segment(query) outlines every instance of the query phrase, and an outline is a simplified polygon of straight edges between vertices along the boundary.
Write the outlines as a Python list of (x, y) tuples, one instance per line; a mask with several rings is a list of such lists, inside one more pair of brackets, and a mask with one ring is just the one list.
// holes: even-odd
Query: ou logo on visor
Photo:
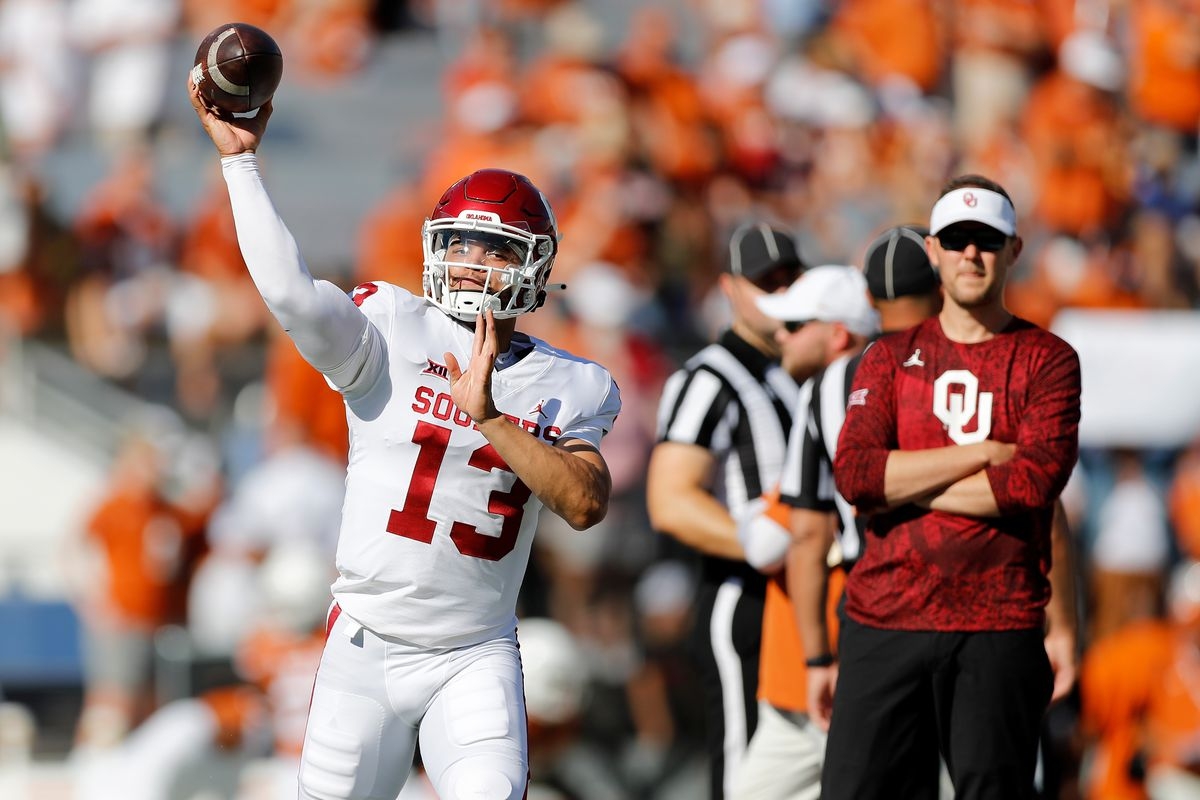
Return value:
[[(940, 375), (934, 383), (933, 411), (936, 417), (947, 427), (949, 436), (956, 444), (963, 445), (977, 443), (987, 439), (991, 432), (993, 392), (979, 392), (978, 379), (969, 370), (948, 370)], [(964, 430), (971, 418), (976, 418), (975, 430), (971, 431)]]

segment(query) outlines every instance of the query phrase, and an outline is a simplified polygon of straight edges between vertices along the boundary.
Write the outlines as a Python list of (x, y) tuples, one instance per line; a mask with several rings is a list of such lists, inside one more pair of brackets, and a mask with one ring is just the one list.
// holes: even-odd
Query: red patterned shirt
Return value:
[(1013, 459), (986, 470), (1001, 516), (986, 518), (931, 511), (907, 504), (870, 516), (862, 556), (846, 581), (846, 613), (859, 623), (889, 629), (967, 631), (1040, 628), (1049, 594), (1050, 533), (1053, 504), (1066, 483), (1077, 457), (1080, 408), (1080, 372), (1077, 354), (1065, 341), (1026, 321), (1016, 318), (990, 341), (968, 344), (949, 341), (936, 317), (906, 331), (881, 337), (865, 354), (855, 379), (834, 465), (837, 487), (850, 503), (863, 508), (884, 506), (884, 469), (890, 450), (918, 450), (992, 439), (1018, 445)]

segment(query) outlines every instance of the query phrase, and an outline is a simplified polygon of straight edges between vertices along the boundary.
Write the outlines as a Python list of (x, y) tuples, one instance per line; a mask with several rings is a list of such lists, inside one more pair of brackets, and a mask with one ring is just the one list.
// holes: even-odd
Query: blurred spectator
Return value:
[(292, 6), (300, 0), (182, 0), (182, 9), (184, 24), (197, 43), (205, 35), (218, 26), (234, 20), (245, 22), (275, 34), (283, 30), (292, 13)]
[(768, 184), (777, 158), (776, 122), (765, 106), (764, 92), (773, 68), (781, 54), (782, 44), (752, 19), (716, 35), (696, 68), (696, 81), (705, 114), (717, 133), (724, 165), (755, 186)]
[(214, 548), (228, 548), (250, 553), (266, 553), (280, 541), (311, 544), (332, 557), (335, 548), (345, 489), (342, 464), (325, 453), (301, 443), (294, 443), (274, 450), (242, 477), (237, 485), (213, 513), (210, 536)]
[(964, 0), (946, 7), (953, 53), (950, 72), (958, 144), (967, 152), (981, 151), (990, 135), (1017, 119), (1029, 92), (1037, 62), (1047, 48), (1036, 4), (1019, 0)]
[(1032, 214), (1052, 232), (1091, 238), (1101, 236), (1121, 219), (1132, 193), (1125, 125), (1115, 95), (1124, 83), (1124, 67), (1114, 47), (1100, 31), (1078, 30), (1069, 36), (1058, 51), (1058, 67), (1036, 80), (1021, 114), (1021, 131), (1033, 157), (1036, 173), (1036, 195)]
[[(305, 543), (283, 542), (272, 548), (256, 572), (252, 588), (264, 601), (248, 621), (247, 635), (239, 642), (237, 665), (241, 681), (208, 689), (194, 697), (179, 698), (159, 708), (118, 747), (90, 759), (84, 768), (85, 783), (75, 800), (162, 800), (177, 796), (192, 796), (185, 787), (197, 784), (195, 791), (218, 792), (227, 797), (294, 797), (308, 702), (325, 635), (324, 620), (332, 577), (327, 556)], [(253, 770), (244, 768), (249, 758), (262, 759)]]
[(267, 352), (266, 377), (268, 396), (265, 448), (270, 455), (295, 446), (308, 447), (337, 463), (346, 464), (349, 436), (344, 404), (339, 393), (330, 388), (321, 374), (312, 369), (282, 332), (276, 331), (271, 334)]
[(638, 150), (647, 161), (654, 174), (665, 180), (691, 184), (709, 178), (717, 165), (718, 144), (702, 101), (695, 77), (681, 62), (678, 25), (668, 12), (661, 8), (649, 6), (637, 9), (630, 17), (629, 30), (614, 55), (614, 67), (628, 89), (628, 114)]
[(549, 151), (538, 147), (537, 128), (523, 119), (519, 113), (518, 82), (522, 74), (512, 38), (503, 29), (483, 26), (468, 32), (458, 55), (446, 68), (444, 86), (445, 113), (430, 152), (419, 155), (421, 168), (418, 196), (439, 196), (446, 186), (477, 168), (479, 164), (492, 164), (524, 174), (544, 189), (558, 208)]
[(1168, 617), (1141, 618), (1095, 641), (1085, 655), (1082, 673), (1083, 727), (1089, 745), (1091, 768), (1085, 789), (1086, 797), (1098, 800), (1139, 800), (1146, 798), (1173, 800), (1197, 796), (1200, 786), (1197, 771), (1200, 766), (1200, 700), (1195, 687), (1196, 649), (1200, 644), (1200, 564), (1189, 559), (1174, 569), (1169, 586)]
[(178, 256), (178, 272), (171, 278), (163, 312), (165, 327), (176, 373), (175, 404), (192, 419), (207, 420), (218, 410), (219, 403), (228, 394), (218, 367), (221, 357), (261, 335), (266, 327), (267, 314), (246, 268), (239, 249), (228, 195), (217, 173), (185, 224)]
[(1200, 275), (1188, 267), (1177, 241), (1176, 225), (1168, 213), (1152, 208), (1139, 208), (1130, 215), (1126, 229), (1127, 233), (1114, 255), (1115, 271), (1135, 295), (1138, 306), (1148, 309), (1181, 309), (1194, 307), (1198, 296), (1198, 280)]
[(60, 338), (63, 328), (63, 304), (73, 281), (78, 278), (79, 247), (71, 231), (52, 214), (43, 182), (34, 175), (17, 169), (0, 170), (0, 310), (0, 330), (24, 336), (39, 335)]
[(654, 443), (657, 400), (671, 366), (664, 352), (635, 326), (639, 314), (650, 301), (649, 295), (613, 265), (597, 261), (579, 270), (563, 297), (567, 314), (540, 314), (532, 317), (527, 329), (535, 335), (556, 342), (569, 351), (604, 364), (622, 390), (622, 424), (607, 436), (601, 447), (612, 476), (612, 493), (608, 516), (581, 538), (560, 519), (549, 515), (540, 520), (534, 549), (546, 576), (549, 609), (556, 618), (574, 628), (593, 600), (598, 582), (620, 578), (631, 580), (654, 558), (655, 544), (645, 512), (645, 477), (649, 452)]
[(1200, 109), (1200, 4), (1195, 0), (1141, 0), (1125, 5), (1129, 16), (1130, 47), (1129, 102), (1133, 112), (1150, 125), (1160, 126), (1186, 139), (1189, 150), (1194, 153)]
[(641, 763), (657, 764), (656, 784), (652, 785), (650, 796), (699, 797), (706, 790), (708, 778), (704, 737), (704, 710), (696, 700), (702, 690), (699, 673), (695, 670), (688, 638), (694, 622), (694, 603), (697, 586), (694, 570), (675, 558), (665, 558), (654, 563), (645, 570), (633, 588), (634, 631), (641, 656), (641, 664), (629, 686), (629, 702), (637, 737), (630, 754)]
[[(191, 574), (205, 547), (204, 529), (215, 498), (213, 485), (203, 478), (208, 469), (197, 469), (194, 475), (173, 476), (167, 468), (182, 455), (171, 449), (172, 436), (161, 428), (151, 427), (130, 433), (113, 465), (110, 482), (87, 524), (83, 541), (72, 544), (81, 550), (70, 557), (79, 559), (76, 607), (84, 628), (85, 678), (84, 707), (78, 723), (77, 743), (86, 747), (112, 747), (153, 710), (155, 701), (153, 674), (153, 642), (156, 631), (164, 625), (185, 620), (187, 589)], [(186, 483), (173, 482), (172, 477), (182, 478)]]
[(81, 277), (67, 297), (66, 330), (72, 354), (82, 365), (101, 375), (115, 380), (133, 377), (146, 359), (146, 336), (159, 328), (170, 290), (177, 244), (175, 222), (162, 204), (154, 184), (155, 165), (148, 150), (134, 147), (115, 159), (106, 178), (89, 192), (76, 216), (74, 228), (81, 247)]
[(5, 0), (0, 6), (0, 115), (7, 147), (14, 161), (23, 165), (36, 165), (58, 142), (69, 120), (74, 96), (73, 54), (68, 39), (68, 3), (64, 0)]
[(360, 70), (370, 56), (375, 37), (370, 18), (371, 4), (368, 0), (303, 0), (292, 3), (292, 15), (281, 35), (281, 48), (290, 55), (289, 65), (295, 68), (299, 80), (322, 81), (337, 81)]
[(1014, 313), (1039, 324), (1049, 324), (1060, 309), (1066, 307), (1106, 309), (1139, 308), (1144, 306), (1130, 282), (1131, 276), (1121, 271), (1122, 261), (1108, 244), (1099, 241), (1088, 245), (1071, 236), (1060, 235), (1050, 238), (1034, 255), (1031, 274), (1009, 285), (1008, 297)]
[(274, 451), (244, 475), (235, 488), (213, 512), (208, 530), (209, 554), (199, 563), (190, 587), (188, 627), (197, 650), (205, 658), (232, 658), (245, 638), (262, 603), (259, 564), (283, 544), (303, 551), (315, 550), (329, 560), (333, 558), (345, 489), (343, 464), (298, 442)]
[(946, 60), (947, 32), (943, 21), (935, 12), (934, 4), (928, 0), (852, 0), (836, 4), (831, 25), (839, 47), (844, 48), (847, 68), (878, 89), (885, 92), (896, 85), (909, 85), (923, 94), (938, 89)]
[[(329, 588), (336, 575), (330, 568), (329, 554), (312, 542), (280, 540), (271, 546), (258, 570), (256, 587), (262, 598), (262, 612), (239, 644), (235, 657), (237, 675), (256, 688), (265, 703), (266, 726), (269, 731), (271, 767), (261, 771), (258, 781), (272, 786), (269, 794), (264, 788), (264, 796), (293, 797), (296, 793), (296, 780), (314, 677), (319, 663), (326, 634), (325, 619), (331, 596)], [(243, 725), (254, 720), (244, 718)]]
[(517, 633), (525, 682), (525, 698), (529, 729), (530, 773), (529, 797), (541, 800), (619, 800), (627, 795), (614, 770), (579, 738), (591, 680), (591, 670), (583, 650), (568, 629), (552, 618), (526, 617), (519, 620)]
[(600, 61), (604, 51), (604, 30), (599, 20), (579, 2), (570, 2), (550, 11), (542, 21), (545, 41), (530, 62), (522, 68), (523, 74), (538, 78), (520, 94), (520, 113), (524, 119), (538, 126), (560, 124), (573, 125), (580, 124), (605, 104), (620, 103), (620, 87), (611, 72), (602, 68)]
[(90, 128), (101, 144), (117, 149), (140, 142), (153, 133), (162, 119), (173, 52), (172, 45), (181, 20), (181, 0), (73, 0), (70, 9), (70, 40), (87, 60), (87, 86), (86, 111)]
[(1139, 452), (1121, 449), (1112, 452), (1113, 488), (1097, 508), (1096, 519), (1097, 532), (1091, 553), (1091, 639), (1095, 641), (1134, 621), (1160, 616), (1166, 571), (1172, 555), (1172, 544), (1162, 492), (1149, 480)]
[(421, 293), (423, 254), (418, 234), (428, 211), (419, 200), (419, 190), (415, 181), (405, 180), (391, 190), (369, 210), (361, 224), (358, 235), (358, 249), (354, 270), (354, 285), (373, 280), (390, 282), (415, 293)]
[(1169, 518), (1181, 552), (1188, 558), (1200, 561), (1200, 440), (1195, 440), (1186, 447), (1175, 462), (1168, 491), (1168, 504)]

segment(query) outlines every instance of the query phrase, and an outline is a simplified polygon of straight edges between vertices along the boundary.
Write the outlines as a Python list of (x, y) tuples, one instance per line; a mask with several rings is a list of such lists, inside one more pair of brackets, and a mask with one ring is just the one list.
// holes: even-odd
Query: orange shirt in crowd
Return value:
[(198, 698), (209, 710), (216, 722), (215, 745), (222, 750), (233, 750), (241, 746), (247, 732), (263, 724), (268, 716), (263, 696), (255, 687), (240, 684), (215, 688), (204, 693)]
[(172, 507), (155, 494), (133, 488), (119, 487), (97, 507), (88, 524), (88, 533), (99, 545), (104, 558), (107, 574), (107, 597), (111, 610), (127, 623), (147, 629), (184, 618), (188, 573), (204, 548), (204, 526), (202, 520)]
[(299, 758), (302, 748), (309, 704), (316, 672), (325, 643), (325, 631), (323, 627), (305, 634), (259, 627), (240, 644), (237, 661), (239, 671), (266, 696), (276, 754)]
[(306, 443), (338, 462), (346, 463), (348, 452), (348, 425), (342, 396), (325, 382), (324, 376), (303, 359), (290, 339), (280, 333), (272, 338), (268, 354), (267, 384), (274, 406), (274, 413), (269, 430), (270, 447), (278, 447), (297, 442)]
[(278, 34), (280, 25), (291, 12), (292, 0), (183, 0), (183, 10), (186, 27), (201, 36), (219, 25), (235, 20), (254, 25), (270, 32), (274, 35)]
[(1129, 171), (1116, 107), (1109, 97), (1057, 69), (1039, 81), (1031, 91), (1022, 116), (1021, 130), (1033, 156), (1036, 170), (1037, 193), (1033, 215), (1052, 230), (1078, 236), (1104, 228), (1115, 222), (1130, 198)]
[(1168, 495), (1169, 517), (1181, 548), (1191, 559), (1200, 559), (1200, 446), (1194, 445), (1177, 461)]
[(184, 234), (180, 249), (180, 268), (208, 280), (238, 279), (252, 285), (237, 239), (232, 209), (227, 190), (223, 183), (212, 182), (200, 200)]
[(1139, 0), (1127, 4), (1133, 43), (1129, 50), (1128, 94), (1131, 108), (1142, 119), (1194, 136), (1200, 124), (1200, 3), (1195, 0)]
[(1200, 731), (1200, 651), (1193, 636), (1179, 630), (1171, 640), (1171, 659), (1153, 687), (1147, 711), (1146, 736), (1148, 747), (1148, 767), (1165, 766), (1193, 771), (1200, 766), (1200, 753), (1196, 749), (1197, 736)]
[(357, 258), (354, 272), (356, 284), (371, 281), (383, 281), (402, 287), (415, 294), (421, 294), (424, 256), (421, 235), (423, 223), (437, 198), (432, 198), (426, 203), (421, 202), (415, 185), (405, 183), (393, 190), (368, 213), (359, 229)]
[[(804, 664), (806, 657), (797, 626), (794, 607), (786, 590), (784, 574), (775, 575), (768, 581), (763, 616), (758, 699), (780, 709), (796, 712), (807, 712), (807, 676)], [(827, 599), (827, 623), (831, 641), (836, 643), (838, 632), (836, 607), (840, 599), (845, 580), (844, 572), (839, 567), (830, 574)], [(774, 497), (769, 499), (767, 515), (786, 528), (790, 525), (790, 508)]]
[(1083, 732), (1096, 743), (1090, 781), (1086, 789), (1086, 797), (1092, 800), (1144, 800), (1147, 796), (1143, 783), (1131, 775), (1130, 765), (1146, 744), (1146, 714), (1170, 664), (1176, 638), (1171, 626), (1161, 621), (1143, 621), (1133, 623), (1097, 641), (1085, 652), (1080, 673)]
[(237, 666), (248, 682), (217, 688), (204, 693), (199, 699), (209, 708), (217, 723), (216, 744), (221, 749), (233, 749), (241, 745), (247, 732), (269, 726), (275, 755), (298, 759), (301, 753), (310, 698), (325, 639), (324, 629), (304, 635), (259, 628), (244, 639), (237, 654)]
[(849, 0), (838, 4), (832, 24), (832, 31), (846, 46), (857, 69), (867, 83), (877, 85), (892, 77), (905, 77), (926, 93), (937, 89), (945, 57), (945, 33), (941, 30), (930, 0)]

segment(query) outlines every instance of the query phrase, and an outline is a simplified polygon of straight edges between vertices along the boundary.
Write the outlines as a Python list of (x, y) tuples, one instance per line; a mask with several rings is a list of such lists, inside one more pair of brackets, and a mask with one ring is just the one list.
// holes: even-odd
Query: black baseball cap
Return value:
[(891, 227), (885, 231), (868, 246), (864, 262), (864, 271), (869, 291), (876, 299), (891, 300), (902, 296), (928, 294), (933, 292), (940, 282), (937, 272), (931, 263), (925, 247), (926, 228), (913, 225)]
[(805, 267), (799, 254), (795, 239), (788, 233), (770, 224), (760, 221), (751, 221), (738, 226), (730, 237), (730, 249), (729, 270), (732, 274), (741, 276), (753, 282), (780, 268), (794, 269), (797, 273)]

